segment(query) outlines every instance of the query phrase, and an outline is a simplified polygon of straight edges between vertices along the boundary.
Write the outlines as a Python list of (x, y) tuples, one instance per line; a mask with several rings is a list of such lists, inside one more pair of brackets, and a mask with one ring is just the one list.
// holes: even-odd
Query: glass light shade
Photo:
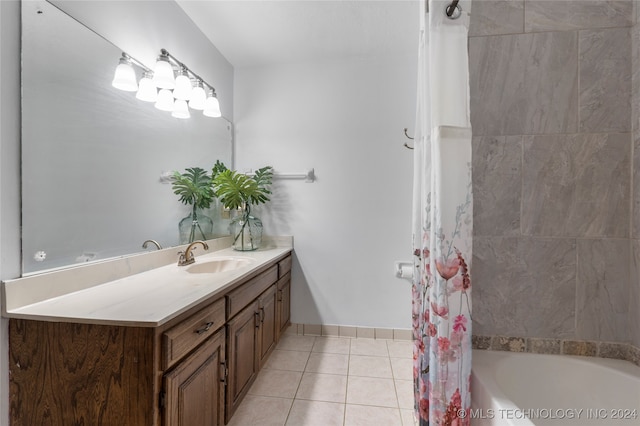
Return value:
[(123, 57), (120, 60), (120, 62), (115, 71), (114, 78), (112, 82), (112, 86), (118, 89), (126, 91), (134, 91), (138, 90), (138, 86), (135, 71), (130, 61)]
[(169, 89), (171, 90), (175, 88), (175, 79), (172, 65), (170, 63), (167, 57), (163, 56), (159, 56), (155, 65), (154, 70), (153, 82), (155, 86), (161, 89)]
[(188, 100), (191, 95), (192, 87), (190, 79), (184, 70), (181, 70), (175, 80), (175, 88), (173, 92), (174, 99), (184, 100)]
[(143, 101), (148, 102), (156, 102), (158, 97), (157, 90), (156, 86), (153, 84), (150, 73), (145, 73), (143, 77), (140, 81), (138, 90), (136, 94), (136, 98)]
[(185, 119), (191, 118), (190, 117), (190, 115), (186, 100), (177, 99), (174, 103), (174, 108), (172, 112), (172, 116), (176, 118)]
[(174, 111), (174, 99), (172, 94), (170, 90), (166, 89), (161, 89), (158, 94), (157, 100), (155, 104), (156, 108), (163, 111)]
[(213, 118), (221, 117), (221, 113), (218, 99), (214, 91), (209, 91), (209, 95), (206, 100), (204, 106), (203, 114), (208, 117), (215, 117)]
[(189, 101), (189, 107), (196, 110), (203, 110), (206, 98), (206, 94), (201, 81), (197, 81), (195, 87), (193, 87)]

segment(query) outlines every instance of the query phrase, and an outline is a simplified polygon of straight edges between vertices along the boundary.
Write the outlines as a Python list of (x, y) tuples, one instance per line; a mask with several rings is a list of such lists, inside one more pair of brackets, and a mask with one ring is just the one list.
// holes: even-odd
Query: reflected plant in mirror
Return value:
[(180, 197), (179, 201), (186, 205), (191, 205), (191, 210), (190, 214), (179, 222), (180, 244), (193, 243), (196, 239), (205, 240), (212, 238), (213, 223), (212, 219), (204, 214), (203, 209), (209, 209), (214, 198), (212, 186), (212, 179), (203, 168), (195, 167), (193, 168), (187, 168), (184, 173), (174, 172), (172, 188), (174, 193)]

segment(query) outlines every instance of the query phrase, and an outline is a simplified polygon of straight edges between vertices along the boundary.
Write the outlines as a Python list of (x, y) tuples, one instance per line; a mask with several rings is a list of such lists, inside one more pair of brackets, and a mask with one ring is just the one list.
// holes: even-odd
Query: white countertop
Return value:
[[(215, 251), (203, 252), (200, 245), (193, 251), (197, 264), (216, 258), (224, 257), (245, 258), (252, 260), (250, 264), (229, 271), (213, 273), (188, 273), (189, 266), (181, 267), (174, 263), (84, 288), (80, 285), (71, 285), (69, 289), (80, 288), (40, 300), (26, 298), (20, 295), (20, 281), (30, 279), (24, 278), (3, 283), (5, 300), (3, 306), (3, 316), (44, 321), (89, 323), (98, 324), (155, 327), (163, 324), (201, 302), (217, 294), (224, 295), (226, 289), (248, 277), (261, 267), (284, 255), (292, 250), (292, 241), (287, 244), (280, 239), (276, 245), (272, 243), (256, 251), (246, 252), (235, 251), (231, 248), (223, 248)], [(25, 291), (35, 291), (47, 285), (47, 280), (39, 279), (40, 283), (24, 286)], [(54, 284), (57, 280), (54, 271), (48, 281)], [(18, 303), (25, 299), (26, 303)]]

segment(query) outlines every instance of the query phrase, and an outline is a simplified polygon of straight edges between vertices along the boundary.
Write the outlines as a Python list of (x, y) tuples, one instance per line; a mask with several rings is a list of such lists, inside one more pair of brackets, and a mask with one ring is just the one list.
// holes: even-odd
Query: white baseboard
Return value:
[(398, 329), (382, 328), (362, 327), (335, 325), (302, 324), (292, 323), (287, 332), (291, 334), (317, 336), (339, 337), (358, 338), (366, 338), (396, 340), (412, 340), (412, 330), (408, 329)]

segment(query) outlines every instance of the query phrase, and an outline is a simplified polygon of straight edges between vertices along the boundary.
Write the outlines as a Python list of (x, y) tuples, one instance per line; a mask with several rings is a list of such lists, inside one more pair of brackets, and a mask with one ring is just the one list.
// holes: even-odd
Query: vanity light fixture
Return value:
[(197, 80), (195, 85), (192, 90), (191, 95), (189, 99), (189, 107), (196, 110), (203, 110), (206, 98), (206, 93), (203, 87), (203, 84), (201, 80)]
[(132, 64), (131, 58), (127, 54), (123, 52), (116, 69), (112, 83), (113, 87), (126, 91), (138, 91), (138, 86), (135, 71)]
[(176, 100), (180, 100), (187, 101), (191, 97), (192, 89), (191, 81), (187, 74), (186, 69), (180, 68), (178, 71), (178, 75), (175, 80), (175, 88), (173, 91), (173, 95)]
[(185, 119), (190, 118), (190, 114), (189, 109), (185, 100), (181, 99), (176, 99), (174, 103), (174, 107), (172, 112), (172, 116), (176, 118)]
[(208, 117), (215, 117), (213, 118), (221, 117), (221, 113), (218, 99), (216, 94), (214, 90), (210, 90), (207, 98), (205, 101), (204, 107), (203, 114)]
[[(203, 111), (203, 115), (209, 117), (222, 117), (220, 107), (214, 87), (205, 81), (166, 50), (162, 48), (156, 62), (153, 71), (123, 51), (111, 85), (119, 89), (129, 91), (136, 91), (136, 99), (148, 102), (155, 102), (154, 106), (161, 110), (171, 112), (173, 117), (184, 119), (191, 117), (190, 109)], [(134, 65), (142, 70), (143, 75), (138, 84)]]
[(160, 89), (166, 89), (173, 90), (176, 84), (174, 74), (173, 68), (170, 62), (167, 54), (163, 53), (157, 58), (154, 69), (153, 74), (154, 74), (153, 79), (154, 84)]
[(172, 112), (174, 109), (174, 99), (171, 91), (167, 89), (160, 89), (155, 106), (159, 110)]
[(153, 73), (149, 71), (145, 71), (139, 83), (139, 87), (135, 97), (138, 99), (147, 102), (156, 102), (158, 97), (158, 91), (152, 80)]

